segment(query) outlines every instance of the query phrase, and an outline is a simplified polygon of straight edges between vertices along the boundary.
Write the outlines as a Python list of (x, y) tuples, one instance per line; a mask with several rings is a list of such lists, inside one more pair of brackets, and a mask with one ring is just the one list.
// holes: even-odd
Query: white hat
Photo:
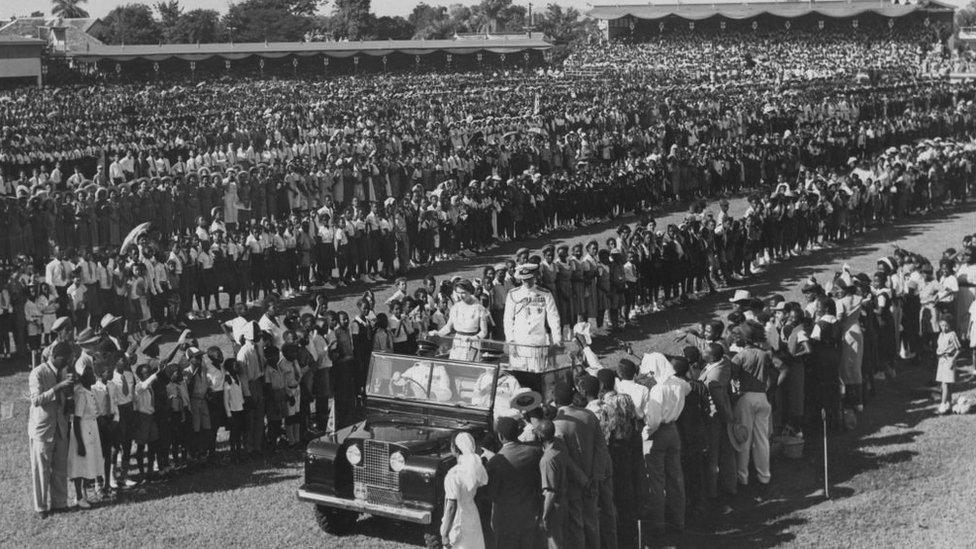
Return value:
[(532, 263), (524, 263), (526, 264), (519, 265), (516, 269), (515, 278), (518, 280), (523, 280), (536, 277), (539, 265)]
[(732, 298), (728, 299), (730, 303), (736, 303), (744, 301), (751, 301), (752, 297), (751, 293), (747, 290), (736, 290)]
[(123, 320), (122, 317), (118, 317), (111, 313), (107, 313), (101, 318), (100, 323), (101, 328), (104, 329), (108, 328), (111, 325), (116, 322)]

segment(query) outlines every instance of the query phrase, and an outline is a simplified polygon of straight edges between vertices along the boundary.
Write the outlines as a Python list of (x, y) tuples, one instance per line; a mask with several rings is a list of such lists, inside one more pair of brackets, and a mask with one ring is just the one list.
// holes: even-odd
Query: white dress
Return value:
[(104, 462), (96, 418), (96, 407), (94, 393), (78, 383), (74, 388), (74, 398), (75, 406), (74, 417), (80, 418), (81, 432), (86, 452), (84, 457), (77, 454), (78, 444), (72, 418), (71, 434), (69, 438), (68, 463), (68, 479), (78, 478), (93, 479), (103, 474), (104, 468)]
[(478, 510), (474, 500), (477, 488), (469, 490), (462, 480), (460, 467), (456, 465), (448, 471), (444, 482), (445, 498), (457, 501), (457, 509), (448, 538), (451, 545), (456, 549), (484, 549), (485, 545)]

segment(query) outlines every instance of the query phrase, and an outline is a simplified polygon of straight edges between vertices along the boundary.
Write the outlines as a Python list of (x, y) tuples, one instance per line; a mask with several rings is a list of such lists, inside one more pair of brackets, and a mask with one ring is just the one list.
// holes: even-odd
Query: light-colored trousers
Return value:
[(29, 440), (31, 473), (34, 505), (35, 511), (40, 512), (67, 507), (68, 480), (67, 475), (68, 449), (68, 433), (58, 428), (53, 441), (47, 442), (33, 438)]
[(770, 481), (769, 459), (770, 455), (769, 444), (771, 407), (765, 393), (755, 392), (747, 392), (741, 396), (734, 406), (734, 412), (737, 422), (745, 426), (749, 434), (749, 438), (737, 453), (736, 458), (738, 483), (748, 485), (750, 456), (753, 461), (760, 482), (764, 484)]

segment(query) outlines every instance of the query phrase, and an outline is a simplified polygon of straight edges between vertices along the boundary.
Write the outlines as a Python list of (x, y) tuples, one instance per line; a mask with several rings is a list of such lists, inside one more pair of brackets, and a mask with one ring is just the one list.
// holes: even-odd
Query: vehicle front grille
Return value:
[(392, 506), (397, 506), (401, 505), (403, 501), (402, 496), (398, 491), (371, 487), (367, 487), (367, 501), (371, 503)]
[(363, 466), (354, 468), (354, 482), (366, 485), (369, 489), (378, 488), (399, 492), (399, 475), (391, 470), (389, 464), (390, 449), (388, 443), (365, 440), (363, 446)]

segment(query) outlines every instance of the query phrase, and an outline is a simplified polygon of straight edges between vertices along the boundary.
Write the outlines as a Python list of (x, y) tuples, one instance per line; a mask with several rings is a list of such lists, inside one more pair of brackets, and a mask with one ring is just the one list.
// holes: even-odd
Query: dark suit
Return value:
[[(554, 422), (557, 437), (562, 440), (566, 451), (590, 481), (590, 486), (573, 485), (569, 495), (570, 513), (568, 528), (581, 528), (585, 547), (600, 547), (598, 495), (594, 488), (606, 473), (605, 467), (609, 462), (609, 455), (599, 422), (593, 413), (583, 408), (572, 406), (563, 406), (558, 409)], [(583, 524), (576, 524), (577, 519)]]
[(541, 446), (516, 442), (506, 442), (495, 456), (489, 460), (486, 467), (489, 479), (487, 490), (492, 503), (492, 514), (491, 521), (496, 547), (508, 549), (530, 548), (535, 547), (538, 539), (537, 525), (541, 506), (540, 471), (539, 464), (543, 453)]

